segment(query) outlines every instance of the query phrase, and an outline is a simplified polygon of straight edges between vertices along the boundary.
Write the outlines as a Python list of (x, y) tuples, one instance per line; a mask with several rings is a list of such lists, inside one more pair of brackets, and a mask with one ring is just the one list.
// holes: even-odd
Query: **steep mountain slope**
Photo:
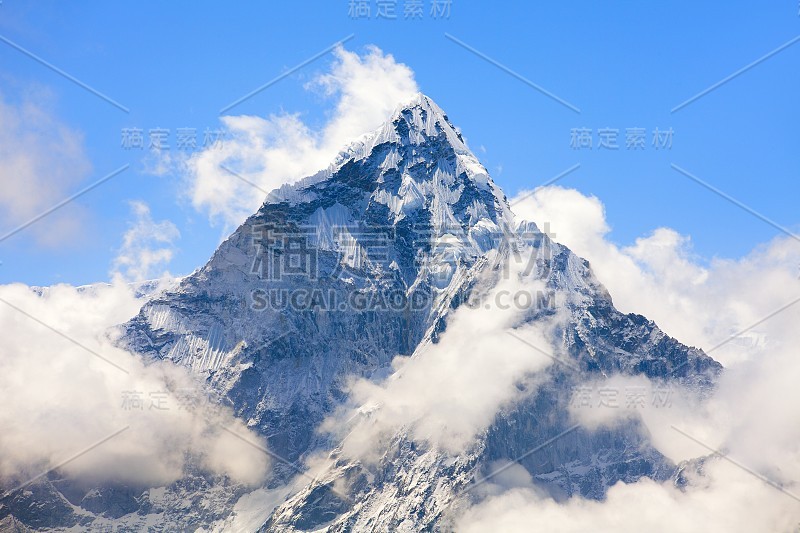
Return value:
[[(494, 421), (464, 453), (456, 453), (413, 438), (411, 427), (400, 427), (390, 441), (382, 446), (383, 454), (377, 464), (350, 458), (337, 447), (329, 457), (334, 466), (276, 510), (261, 530), (266, 531), (305, 530), (326, 527), (331, 531), (412, 531), (446, 529), (461, 508), (482, 493), (481, 485), (506, 470), (511, 462), (523, 466), (542, 489), (557, 499), (575, 495), (601, 500), (607, 488), (619, 481), (632, 482), (644, 476), (663, 481), (675, 477), (675, 467), (650, 446), (638, 421), (594, 431), (578, 428), (568, 414), (576, 388), (594, 379), (617, 375), (643, 375), (660, 384), (668, 396), (670, 383), (702, 394), (709, 390), (720, 366), (696, 349), (686, 348), (660, 331), (653, 323), (638, 315), (624, 315), (615, 310), (609, 296), (593, 277), (587, 263), (540, 234), (540, 246), (550, 246), (551, 252), (533, 255), (546, 258), (531, 274), (532, 280), (546, 279), (552, 305), (533, 305), (516, 323), (520, 331), (527, 324), (544, 321), (562, 311), (565, 318), (554, 333), (554, 353), (563, 364), (555, 364), (539, 373), (540, 378), (518, 402), (499, 410)], [(477, 263), (471, 279), (497, 279), (497, 262), (507, 262), (507, 251), (501, 250), (493, 263)], [(542, 357), (541, 349), (531, 345), (531, 357)], [(367, 425), (373, 411), (358, 412)], [(421, 357), (426, 347), (426, 340), (412, 357)], [(467, 282), (463, 288), (468, 293), (479, 288)], [(480, 355), (492, 358), (491, 350)]]
[[(701, 351), (681, 345), (642, 316), (620, 314), (586, 262), (552, 240), (532, 223), (517, 223), (504, 196), (441, 109), (423, 94), (402, 105), (381, 128), (352, 143), (324, 172), (272, 192), (262, 207), (228, 238), (204, 267), (182, 280), (179, 286), (154, 297), (126, 327), (126, 345), (148, 358), (170, 360), (190, 368), (251, 427), (268, 438), (269, 451), (279, 457), (264, 488), (280, 495), (262, 504), (256, 526), (266, 531), (303, 530), (416, 530), (446, 528), (453, 512), (482, 491), (468, 488), (504, 461), (517, 461), (555, 498), (576, 494), (600, 499), (611, 484), (649, 476), (663, 481), (673, 475), (675, 467), (648, 445), (636, 422), (595, 432), (573, 427), (568, 411), (575, 387), (595, 377), (640, 374), (655, 380), (707, 391), (721, 367)], [(556, 362), (537, 374), (535, 387), (521, 381), (517, 401), (500, 406), (493, 421), (460, 453), (415, 438), (407, 424), (398, 426), (385, 440), (379, 461), (368, 462), (345, 452), (339, 434), (317, 431), (325, 419), (349, 405), (348, 386), (355, 377), (381, 382), (396, 373), (391, 364), (396, 355), (417, 358), (445, 337), (452, 313), (473, 304), (512, 274), (533, 302), (519, 313), (513, 329), (548, 323)], [(233, 529), (233, 504), (246, 490), (196, 473), (170, 487), (127, 498), (125, 512), (112, 512), (114, 497), (88, 508), (77, 498), (70, 504), (87, 524), (97, 517), (133, 530), (155, 520), (168, 529)], [(307, 479), (297, 474), (311, 455), (328, 456), (332, 465)], [(371, 410), (352, 406), (351, 425), (369, 419)], [(35, 526), (73, 525), (76, 517), (49, 520)], [(44, 480), (50, 499), (58, 500), (59, 488)], [(524, 269), (509, 275), (508, 265), (521, 258)], [(28, 500), (6, 507), (13, 510), (28, 504)], [(281, 492), (290, 481), (294, 490)]]

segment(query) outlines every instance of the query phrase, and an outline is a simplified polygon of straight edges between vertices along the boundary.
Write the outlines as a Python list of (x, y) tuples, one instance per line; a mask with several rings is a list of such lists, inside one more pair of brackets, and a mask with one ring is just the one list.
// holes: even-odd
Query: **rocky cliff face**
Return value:
[[(576, 494), (600, 499), (611, 484), (647, 476), (664, 481), (674, 474), (674, 466), (648, 445), (636, 422), (594, 432), (575, 427), (567, 412), (577, 386), (590, 379), (614, 375), (643, 375), (658, 382), (680, 384), (701, 392), (709, 388), (721, 367), (697, 349), (684, 347), (642, 316), (620, 314), (585, 262), (530, 223), (517, 223), (504, 196), (441, 109), (427, 97), (420, 95), (399, 108), (384, 126), (353, 143), (325, 171), (270, 194), (263, 206), (221, 245), (209, 262), (173, 289), (154, 297), (126, 327), (125, 343), (146, 358), (165, 359), (192, 369), (251, 427), (268, 438), (269, 450), (280, 458), (264, 488), (275, 500), (260, 504), (264, 519), (254, 526), (265, 531), (329, 529), (333, 531), (446, 529), (453, 512), (481, 492), (469, 488), (503, 462), (516, 461), (557, 499)], [(379, 382), (394, 372), (391, 362), (398, 355), (412, 358), (439, 342), (453, 312), (476, 301), (509, 275), (517, 276), (522, 287), (536, 287), (513, 327), (558, 320), (550, 341), (561, 362), (544, 369), (531, 391), (498, 410), (492, 424), (461, 454), (416, 441), (403, 426), (390, 437), (380, 460), (369, 464), (343, 453), (338, 436), (317, 431), (324, 419), (348, 402), (348, 383), (355, 377)], [(232, 528), (231, 508), (245, 490), (197, 473), (167, 488), (132, 496), (100, 491), (89, 504), (73, 497), (63, 514), (48, 522), (27, 521), (19, 509), (30, 501), (2, 502), (10, 514), (34, 527), (61, 525), (97, 520), (135, 529), (156, 517), (166, 527), (219, 529)], [(311, 481), (296, 473), (311, 454), (327, 455), (333, 465)], [(40, 488), (56, 499), (64, 494), (46, 480)], [(522, 257), (524, 265), (510, 275), (507, 266)], [(203, 513), (185, 502), (203, 503)], [(290, 480), (294, 489), (281, 492)]]

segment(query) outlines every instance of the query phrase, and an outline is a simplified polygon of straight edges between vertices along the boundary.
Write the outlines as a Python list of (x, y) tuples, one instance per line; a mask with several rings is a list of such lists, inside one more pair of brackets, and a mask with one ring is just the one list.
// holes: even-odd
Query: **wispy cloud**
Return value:
[(181, 237), (177, 227), (171, 221), (167, 220), (156, 222), (152, 218), (149, 206), (142, 201), (131, 201), (130, 206), (134, 218), (123, 237), (123, 242), (113, 263), (111, 277), (119, 277), (128, 282), (140, 281), (169, 276), (169, 272), (165, 269), (169, 264), (175, 253), (174, 242)]
[[(558, 362), (547, 353), (552, 353), (549, 333), (552, 323), (526, 324), (524, 318), (529, 310), (512, 306), (498, 306), (487, 303), (473, 306), (463, 306), (449, 317), (447, 329), (436, 344), (425, 345), (410, 357), (397, 357), (393, 363), (393, 374), (380, 383), (364, 379), (355, 381), (351, 388), (351, 405), (325, 422), (323, 429), (346, 436), (342, 446), (344, 454), (364, 460), (375, 460), (383, 454), (385, 445), (403, 428), (411, 438), (454, 453), (464, 452), (473, 443), (476, 436), (490, 425), (499, 409), (509, 405), (535, 390), (542, 376), (536, 372)], [(511, 262), (509, 274), (481, 301), (494, 302), (497, 294), (529, 294), (545, 288), (540, 281), (522, 277), (516, 267), (522, 267)], [(528, 341), (524, 343), (508, 333), (513, 330)], [(532, 349), (531, 344), (540, 347), (545, 353)]]
[[(71, 195), (90, 174), (92, 168), (85, 151), (82, 133), (61, 121), (55, 114), (52, 95), (43, 89), (33, 88), (27, 96), (15, 101), (0, 93), (0, 162), (0, 220), (5, 234), (27, 223)], [(26, 228), (26, 232), (40, 244), (48, 246), (61, 246), (72, 243), (81, 232), (84, 212), (72, 202)]]

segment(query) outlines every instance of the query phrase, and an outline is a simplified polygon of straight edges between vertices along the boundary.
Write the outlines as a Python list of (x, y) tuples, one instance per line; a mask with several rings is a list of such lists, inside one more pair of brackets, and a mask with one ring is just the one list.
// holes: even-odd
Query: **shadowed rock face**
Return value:
[[(221, 245), (207, 264), (172, 289), (153, 298), (126, 327), (125, 344), (146, 358), (170, 360), (190, 368), (224, 399), (249, 426), (267, 437), (270, 450), (287, 461), (276, 461), (267, 488), (280, 487), (296, 475), (295, 464), (312, 453), (333, 450), (334, 467), (281, 502), (263, 525), (263, 531), (308, 530), (329, 526), (332, 531), (444, 529), (461, 493), (500, 462), (516, 460), (555, 498), (577, 495), (599, 499), (618, 480), (630, 482), (645, 476), (664, 481), (674, 474), (675, 467), (649, 446), (637, 422), (595, 432), (574, 428), (567, 412), (574, 386), (594, 377), (624, 374), (683, 384), (702, 392), (710, 388), (721, 367), (699, 350), (682, 346), (642, 316), (620, 314), (586, 262), (549, 239), (531, 223), (516, 224), (505, 197), (438, 106), (420, 94), (379, 129), (351, 144), (327, 169), (296, 184), (273, 191), (263, 206)], [(412, 440), (404, 430), (397, 431), (380, 463), (367, 466), (340, 456), (334, 439), (317, 431), (320, 423), (347, 399), (347, 383), (353, 376), (378, 379), (391, 372), (390, 362), (396, 355), (414, 356), (422, 346), (438, 342), (451, 312), (497, 281), (501, 266), (520, 251), (537, 258), (526, 277), (543, 282), (559, 307), (532, 308), (522, 322), (537, 322), (557, 313), (567, 317), (552, 344), (573, 365), (548, 367), (543, 384), (517, 404), (502, 411), (466, 453), (454, 457)], [(47, 480), (36, 486), (44, 492), (3, 499), (0, 517), (12, 514), (31, 527), (69, 526), (103, 516), (132, 531), (155, 513), (168, 528), (191, 529), (226, 518), (244, 489), (196, 472), (166, 489), (155, 504), (147, 490), (105, 486), (68, 499)], [(24, 514), (34, 501), (42, 506), (34, 515)], [(343, 480), (347, 495), (331, 488)], [(203, 508), (181, 506), (188, 499)], [(551, 439), (553, 444), (530, 452)]]

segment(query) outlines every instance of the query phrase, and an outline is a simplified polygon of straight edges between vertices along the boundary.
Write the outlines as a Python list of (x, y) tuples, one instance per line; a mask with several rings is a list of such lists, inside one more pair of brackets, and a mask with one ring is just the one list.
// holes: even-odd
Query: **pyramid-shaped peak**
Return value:
[(446, 118), (446, 115), (442, 109), (428, 96), (421, 92), (418, 92), (409, 99), (400, 103), (397, 107), (393, 116), (396, 116), (407, 110), (411, 110), (415, 108), (419, 108), (437, 116)]
[(431, 98), (418, 91), (414, 96), (398, 105), (393, 113), (389, 122), (393, 122), (402, 117), (419, 113), (424, 121), (434, 124), (438, 123), (441, 127), (446, 125), (449, 129), (455, 129), (444, 111)]
[(459, 130), (450, 121), (446, 113), (429, 97), (420, 92), (397, 106), (389, 119), (377, 130), (365, 136), (362, 140), (368, 143), (395, 142), (414, 145), (422, 144), (443, 134), (447, 141), (457, 153), (468, 154), (469, 150)]
[[(329, 167), (312, 176), (291, 185), (286, 185), (270, 193), (266, 203), (288, 202), (293, 203), (312, 201), (318, 196), (311, 193), (309, 187), (330, 179), (344, 179), (353, 184), (353, 169), (357, 168), (365, 183), (375, 184), (371, 202), (388, 203), (396, 217), (419, 205), (435, 206), (439, 215), (447, 210), (443, 207), (459, 205), (459, 210), (469, 210), (473, 215), (458, 214), (457, 218), (481, 219), (480, 213), (496, 213), (488, 218), (502, 225), (511, 225), (513, 217), (504, 194), (491, 179), (487, 170), (469, 149), (459, 131), (450, 121), (445, 112), (428, 96), (420, 92), (399, 104), (389, 118), (377, 129), (365, 134), (337, 155)], [(458, 200), (474, 195), (473, 202), (463, 205)], [(464, 196), (466, 188), (475, 191)], [(346, 171), (339, 177), (340, 170), (346, 167)]]

